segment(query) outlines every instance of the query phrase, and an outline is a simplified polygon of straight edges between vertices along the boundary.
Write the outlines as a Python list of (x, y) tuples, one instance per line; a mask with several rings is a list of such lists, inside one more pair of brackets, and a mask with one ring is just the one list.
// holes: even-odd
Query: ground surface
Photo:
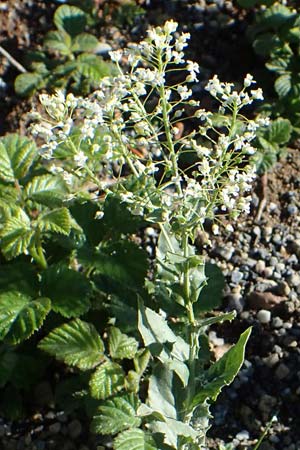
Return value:
[[(260, 450), (300, 450), (300, 354), (299, 347), (300, 325), (300, 213), (300, 158), (298, 149), (290, 149), (286, 159), (279, 162), (269, 175), (264, 208), (259, 220), (255, 220), (261, 200), (259, 180), (252, 194), (252, 215), (243, 218), (234, 224), (234, 232), (213, 237), (212, 248), (207, 247), (208, 258), (220, 265), (226, 278), (223, 310), (237, 309), (238, 315), (234, 323), (213, 330), (210, 336), (217, 355), (221, 354), (250, 325), (254, 327), (247, 351), (245, 366), (232, 386), (225, 390), (214, 409), (215, 422), (211, 430), (209, 448), (217, 450), (217, 442), (234, 442), (235, 448), (249, 449), (273, 415), (278, 416)], [(198, 61), (202, 67), (202, 82), (217, 72), (223, 80), (240, 81), (247, 72), (259, 72), (260, 68), (244, 35), (247, 22), (251, 20), (251, 14), (239, 11), (231, 1), (211, 0), (154, 1), (144, 2), (147, 12), (143, 21), (128, 29), (118, 29), (111, 24), (101, 30), (103, 39), (113, 47), (124, 46), (129, 40), (137, 40), (144, 33), (148, 23), (157, 24), (170, 17), (180, 22), (182, 28), (192, 33), (190, 58)], [(53, 381), (46, 380), (36, 386), (32, 396), (32, 414), (22, 421), (10, 422), (0, 418), (0, 449), (11, 450), (33, 449), (40, 450), (97, 450), (97, 438), (89, 434), (87, 423), (75, 414), (66, 414), (53, 408)], [(59, 3), (49, 1), (17, 0), (0, 1), (0, 44), (18, 60), (24, 64), (24, 51), (40, 44), (43, 36), (51, 25), (51, 15)], [(15, 97), (13, 86), (13, 81), (18, 72), (4, 57), (0, 59), (0, 133), (17, 131), (26, 132), (26, 115), (35, 99), (26, 100)]]

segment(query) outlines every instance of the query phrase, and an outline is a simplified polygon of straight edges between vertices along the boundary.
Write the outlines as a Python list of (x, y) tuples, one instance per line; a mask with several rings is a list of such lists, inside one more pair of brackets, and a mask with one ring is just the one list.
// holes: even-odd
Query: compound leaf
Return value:
[(72, 51), (75, 52), (88, 52), (92, 51), (97, 47), (98, 43), (98, 39), (94, 36), (88, 33), (82, 33), (78, 35), (77, 35), (74, 40), (72, 46)]
[(280, 98), (285, 97), (290, 91), (292, 87), (292, 83), (291, 76), (289, 73), (286, 73), (277, 78), (274, 85), (275, 89), (275, 90)]
[(133, 394), (125, 394), (127, 395), (120, 396), (107, 400), (98, 408), (98, 412), (94, 417), (92, 423), (92, 429), (95, 433), (104, 434), (115, 434), (130, 428), (139, 427), (141, 420), (136, 414), (136, 411), (139, 404), (139, 401), (137, 396)]
[(107, 361), (98, 367), (92, 376), (90, 380), (90, 389), (91, 395), (95, 398), (100, 400), (104, 400), (122, 389), (124, 385), (125, 380), (124, 373), (122, 368), (119, 364), (109, 361)]
[(39, 347), (43, 350), (54, 356), (58, 359), (64, 361), (67, 365), (75, 366), (82, 370), (86, 370), (91, 369), (98, 365), (103, 359), (104, 351), (104, 345), (94, 326), (79, 319), (76, 319), (55, 329), (46, 337), (40, 342)]
[(58, 30), (63, 31), (67, 33), (71, 36), (75, 36), (80, 33), (84, 31), (87, 21), (86, 14), (79, 8), (75, 6), (65, 5), (61, 5), (63, 6), (58, 7), (54, 15), (53, 21)]
[(44, 85), (44, 77), (39, 73), (34, 72), (30, 73), (29, 72), (27, 73), (23, 73), (17, 76), (14, 83), (14, 88), (17, 94), (23, 97), (29, 96), (31, 95), (38, 89)]
[(28, 253), (28, 249), (30, 246), (34, 233), (30, 226), (30, 222), (28, 217), (24, 214), (20, 217), (13, 217), (7, 220), (4, 226), (1, 231), (1, 248), (3, 252), (7, 259), (13, 258), (23, 253)]
[(25, 137), (20, 136), (17, 134), (10, 134), (0, 139), (0, 149), (1, 165), (4, 164), (0, 170), (0, 177), (5, 181), (12, 182), (16, 179), (21, 179), (27, 174), (37, 155), (37, 151), (36, 144), (31, 140)]
[(8, 291), (0, 295), (0, 338), (6, 338), (7, 341), (13, 344), (16, 344), (30, 337), (34, 332), (40, 328), (44, 320), (51, 308), (51, 301), (47, 298), (40, 298), (33, 300), (29, 296), (17, 291)]
[(116, 327), (111, 327), (109, 331), (109, 346), (110, 356), (114, 359), (125, 359), (123, 358), (131, 359), (134, 357), (137, 351), (138, 343), (135, 339), (124, 334)]
[(45, 47), (49, 50), (55, 51), (60, 53), (62, 55), (68, 55), (73, 52), (72, 51), (71, 46), (72, 48), (72, 41), (71, 36), (67, 33), (61, 31), (55, 30), (57, 31), (52, 31), (48, 32), (45, 38), (44, 43)]
[(65, 235), (69, 235), (71, 230), (71, 223), (72, 219), (68, 209), (63, 207), (64, 208), (60, 208), (40, 214), (38, 221), (39, 229), (43, 232), (48, 232), (57, 233)]

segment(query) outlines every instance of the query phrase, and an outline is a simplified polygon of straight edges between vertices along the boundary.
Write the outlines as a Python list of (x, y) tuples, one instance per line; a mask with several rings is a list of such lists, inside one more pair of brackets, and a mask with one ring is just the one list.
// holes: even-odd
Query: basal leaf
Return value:
[(94, 417), (92, 423), (92, 429), (95, 433), (112, 435), (130, 428), (139, 427), (141, 420), (136, 414), (136, 411), (139, 404), (139, 400), (137, 396), (133, 394), (127, 394), (122, 396), (118, 396), (112, 399), (107, 400), (98, 408), (98, 412)]
[(68, 189), (63, 179), (57, 176), (48, 174), (46, 175), (38, 176), (33, 178), (26, 186), (24, 190), (24, 194), (25, 198), (44, 205), (53, 207), (57, 206), (61, 206), (63, 200), (68, 192)]
[(228, 385), (232, 382), (239, 370), (244, 360), (245, 348), (252, 329), (248, 328), (240, 337), (238, 342), (204, 373), (204, 381), (199, 389), (199, 391), (195, 396), (193, 400), (193, 406), (196, 406), (202, 403), (207, 399), (214, 401), (218, 396), (224, 386)]
[(111, 327), (109, 330), (109, 346), (110, 356), (114, 359), (125, 359), (123, 358), (131, 359), (134, 357), (137, 351), (138, 343), (135, 339), (124, 334), (116, 327)]
[(59, 208), (40, 214), (38, 219), (38, 223), (39, 229), (43, 232), (48, 232), (57, 233), (65, 235), (69, 235), (71, 230), (71, 216), (68, 209), (63, 207), (64, 208)]
[(99, 56), (94, 54), (88, 53), (82, 53), (76, 58), (77, 64), (77, 72), (89, 80), (90, 84), (94, 85), (98, 83), (103, 77), (110, 76), (114, 73), (114, 67), (112, 64), (105, 61)]
[(178, 437), (183, 436), (187, 438), (192, 442), (196, 440), (198, 433), (190, 426), (188, 424), (178, 420), (171, 419), (166, 417), (164, 421), (155, 421), (150, 424), (149, 429), (154, 433), (159, 433), (164, 435), (164, 443), (170, 446), (175, 449), (179, 448), (178, 447)]
[(82, 370), (86, 370), (91, 369), (98, 365), (103, 360), (104, 352), (104, 345), (94, 326), (79, 319), (76, 319), (55, 329), (46, 337), (40, 342), (39, 347), (43, 350), (54, 356), (58, 359), (64, 361), (67, 365), (75, 366)]
[(94, 36), (88, 33), (81, 33), (74, 38), (72, 46), (72, 51), (75, 52), (92, 52), (97, 46), (99, 42), (97, 38)]
[(142, 430), (137, 428), (132, 428), (134, 429), (127, 430), (123, 432), (118, 435), (114, 442), (114, 450), (158, 450), (158, 449), (152, 437), (147, 434)]
[(5, 338), (9, 343), (16, 344), (30, 337), (34, 332), (40, 328), (44, 320), (51, 308), (51, 301), (47, 298), (40, 298), (33, 300), (28, 296), (16, 291), (8, 291), (0, 295), (0, 338)]
[(48, 297), (51, 298), (52, 305), (52, 309), (66, 317), (77, 317), (87, 312), (90, 307), (90, 301), (91, 285), (88, 279), (83, 274), (68, 268), (67, 266), (58, 265), (54, 265), (43, 271), (41, 281), (41, 292)]
[(80, 33), (83, 32), (87, 22), (86, 15), (82, 10), (75, 6), (65, 5), (61, 5), (63, 6), (58, 7), (55, 12), (53, 21), (58, 30), (64, 31), (71, 36), (75, 36)]
[(285, 144), (289, 141), (291, 136), (292, 128), (290, 121), (287, 119), (279, 118), (272, 121), (267, 131), (267, 135), (268, 139), (270, 142), (274, 142), (281, 145)]
[(16, 94), (21, 96), (24, 97), (31, 96), (35, 91), (45, 85), (45, 78), (40, 73), (32, 72), (33, 73), (26, 72), (28, 73), (23, 73), (17, 76), (14, 83), (14, 88), (16, 92)]
[(23, 178), (28, 172), (37, 156), (37, 151), (36, 144), (31, 140), (17, 134), (8, 134), (0, 140), (1, 144), (0, 148), (1, 166), (3, 160), (4, 167), (0, 169), (0, 177), (5, 181), (12, 181)]
[(72, 53), (72, 40), (70, 35), (64, 31), (56, 30), (57, 31), (52, 31), (48, 32), (44, 40), (44, 44), (46, 49), (53, 51), (58, 52), (62, 55), (68, 55)]
[(124, 387), (125, 377), (122, 367), (118, 364), (110, 361), (106, 361), (98, 367), (91, 377), (90, 382), (90, 390), (92, 397), (100, 400), (104, 400), (114, 394), (120, 391)]

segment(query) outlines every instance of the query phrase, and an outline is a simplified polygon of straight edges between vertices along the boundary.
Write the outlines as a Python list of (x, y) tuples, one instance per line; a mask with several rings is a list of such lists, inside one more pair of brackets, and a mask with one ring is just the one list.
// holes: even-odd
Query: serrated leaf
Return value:
[(267, 134), (268, 140), (273, 143), (274, 142), (281, 145), (285, 144), (289, 141), (291, 136), (292, 128), (290, 121), (287, 119), (279, 118), (277, 119), (272, 121), (269, 127), (268, 126)]
[(68, 209), (63, 207), (63, 208), (54, 209), (54, 210), (40, 214), (38, 219), (38, 223), (39, 229), (43, 232), (47, 232), (57, 233), (65, 235), (69, 235), (71, 230), (71, 216)]
[(29, 218), (21, 217), (23, 218), (16, 217), (12, 217), (6, 221), (1, 231), (0, 236), (1, 237), (0, 244), (2, 251), (8, 260), (9, 259), (13, 258), (23, 253), (27, 254), (33, 237), (35, 232), (31, 230)]
[(135, 339), (124, 334), (116, 327), (111, 327), (109, 330), (109, 350), (111, 358), (116, 359), (125, 359), (123, 358), (131, 359), (135, 356), (138, 347), (138, 343)]
[(150, 357), (150, 353), (148, 349), (139, 349), (137, 353), (134, 358), (134, 366), (136, 371), (140, 376), (143, 374), (147, 367), (149, 363)]
[(75, 52), (91, 52), (97, 47), (98, 43), (98, 39), (94, 36), (88, 33), (81, 33), (74, 38), (72, 46), (72, 51)]
[(100, 400), (104, 400), (114, 394), (118, 392), (124, 387), (125, 377), (124, 371), (120, 365), (111, 361), (106, 361), (98, 367), (91, 377), (89, 385), (90, 385), (90, 390), (92, 397)]
[(9, 134), (0, 139), (0, 148), (1, 166), (3, 161), (4, 167), (0, 169), (0, 177), (5, 181), (12, 181), (23, 178), (28, 172), (37, 156), (37, 151), (36, 144), (31, 140), (25, 137), (20, 136), (16, 134)]
[(26, 186), (24, 190), (24, 196), (28, 199), (41, 204), (48, 206), (60, 206), (68, 191), (66, 184), (62, 178), (48, 174), (46, 175), (38, 176), (33, 178)]
[(16, 94), (21, 96), (24, 97), (31, 96), (36, 90), (41, 88), (44, 84), (45, 77), (44, 77), (39, 73), (34, 72), (30, 73), (29, 72), (27, 73), (23, 73), (17, 76), (14, 82), (14, 88), (16, 92)]
[(98, 408), (98, 412), (94, 417), (92, 423), (92, 430), (96, 433), (113, 435), (129, 428), (140, 427), (141, 419), (135, 414), (139, 404), (137, 396), (133, 394), (126, 394), (128, 395), (119, 396), (112, 399), (108, 400)]
[(51, 301), (47, 298), (40, 298), (33, 300), (28, 296), (16, 291), (8, 291), (0, 295), (0, 338), (6, 338), (7, 341), (13, 344), (16, 344), (30, 337), (34, 332), (40, 328), (44, 320), (51, 308)]
[(66, 31), (70, 36), (75, 36), (80, 33), (83, 32), (87, 22), (86, 14), (82, 10), (75, 6), (65, 5), (61, 5), (63, 6), (58, 7), (54, 15), (53, 21), (58, 30)]
[(274, 85), (275, 89), (275, 90), (280, 98), (285, 97), (290, 91), (292, 87), (291, 73), (286, 73), (277, 78)]
[(46, 337), (40, 342), (38, 347), (54, 356), (58, 359), (64, 361), (67, 365), (75, 366), (82, 370), (88, 370), (93, 368), (99, 364), (103, 359), (104, 353), (104, 345), (94, 326), (79, 319), (76, 319), (55, 329)]
[(51, 31), (46, 34), (44, 41), (45, 48), (49, 50), (58, 52), (62, 55), (70, 55), (72, 52), (72, 41), (71, 37), (68, 33), (61, 31)]
[(196, 406), (202, 403), (207, 399), (211, 401), (215, 401), (224, 386), (229, 385), (233, 380), (239, 371), (244, 360), (245, 348), (252, 329), (248, 328), (244, 333), (242, 333), (237, 343), (229, 350), (215, 363), (203, 374), (203, 378), (202, 385), (192, 401), (192, 405)]
[(77, 317), (86, 313), (90, 307), (90, 301), (91, 285), (88, 279), (83, 274), (68, 268), (67, 266), (58, 265), (54, 265), (43, 271), (41, 281), (41, 290), (42, 294), (50, 298), (52, 303), (52, 309), (66, 317)]
[(80, 74), (89, 80), (90, 84), (96, 84), (104, 77), (113, 75), (114, 70), (114, 66), (112, 64), (105, 61), (99, 56), (94, 54), (86, 53), (82, 53), (76, 58), (77, 64), (77, 70), (79, 74)]
[(143, 430), (135, 428), (137, 429), (131, 429), (123, 432), (118, 435), (114, 442), (114, 450), (157, 450), (157, 446), (151, 436), (147, 435)]

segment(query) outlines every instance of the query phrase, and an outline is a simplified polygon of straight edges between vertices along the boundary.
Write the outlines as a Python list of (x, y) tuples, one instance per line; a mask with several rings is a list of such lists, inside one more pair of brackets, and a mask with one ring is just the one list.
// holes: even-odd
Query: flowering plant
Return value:
[[(193, 98), (192, 83), (197, 82), (198, 64), (183, 58), (189, 34), (177, 34), (177, 24), (170, 20), (164, 26), (150, 29), (147, 39), (127, 50), (114, 52), (110, 55), (120, 71), (116, 77), (103, 79), (99, 89), (88, 98), (79, 98), (59, 92), (51, 96), (39, 96), (47, 115), (33, 114), (32, 133), (44, 141), (39, 150), (44, 170), (64, 185), (65, 193), (61, 200), (68, 213), (69, 226), (64, 243), (68, 253), (59, 264), (51, 265), (51, 257), (44, 256), (43, 244), (49, 236), (39, 233), (38, 252), (33, 252), (31, 246), (17, 244), (10, 227), (4, 224), (1, 232), (5, 243), (10, 238), (6, 256), (13, 257), (28, 252), (42, 268), (40, 293), (47, 296), (47, 309), (52, 302), (55, 311), (75, 319), (54, 329), (39, 344), (40, 348), (81, 370), (92, 370), (87, 394), (100, 401), (92, 424), (95, 432), (114, 436), (114, 449), (125, 450), (133, 445), (137, 449), (181, 449), (190, 450), (204, 448), (206, 433), (209, 427), (209, 404), (217, 398), (223, 386), (231, 382), (241, 366), (250, 329), (244, 332), (236, 345), (217, 361), (212, 364), (206, 331), (211, 324), (234, 319), (234, 312), (207, 318), (205, 314), (216, 303), (207, 300), (213, 280), (208, 279), (203, 256), (197, 254), (194, 243), (198, 232), (203, 229), (206, 218), (217, 219), (225, 214), (235, 218), (242, 211), (249, 211), (249, 198), (242, 196), (251, 186), (254, 174), (250, 156), (256, 151), (251, 144), (262, 121), (247, 120), (240, 112), (243, 107), (263, 97), (261, 90), (251, 88), (255, 81), (248, 74), (240, 91), (236, 91), (233, 84), (220, 82), (216, 76), (205, 87), (220, 105), (218, 114), (205, 111)], [(150, 258), (127, 236), (146, 225), (159, 234)], [(110, 318), (107, 324), (89, 323), (78, 318), (92, 308), (107, 312)], [(80, 284), (83, 295), (81, 303), (76, 293), (64, 299), (61, 291), (67, 292), (67, 280)], [(184, 131), (184, 123), (195, 123), (191, 131)], [(43, 231), (63, 232), (54, 226)], [(31, 194), (30, 201), (37, 201), (40, 197)], [(33, 328), (32, 332), (42, 324), (41, 319)], [(130, 365), (123, 364), (124, 359), (130, 360)], [(103, 340), (98, 333), (105, 330)], [(8, 327), (3, 335), (12, 333)]]

